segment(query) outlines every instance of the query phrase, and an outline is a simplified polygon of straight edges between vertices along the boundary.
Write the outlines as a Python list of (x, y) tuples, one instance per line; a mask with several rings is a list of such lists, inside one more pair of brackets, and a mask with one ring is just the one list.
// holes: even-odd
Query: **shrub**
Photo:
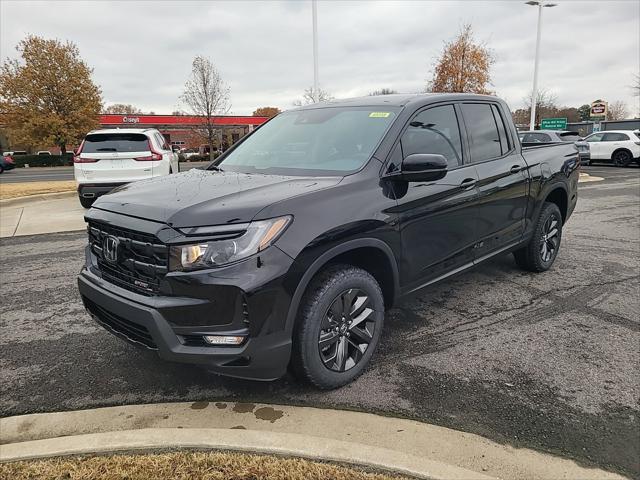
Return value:
[(19, 155), (13, 157), (15, 166), (16, 168), (20, 168), (27, 164), (31, 167), (40, 167), (63, 166), (73, 165), (73, 153), (70, 152), (64, 155)]

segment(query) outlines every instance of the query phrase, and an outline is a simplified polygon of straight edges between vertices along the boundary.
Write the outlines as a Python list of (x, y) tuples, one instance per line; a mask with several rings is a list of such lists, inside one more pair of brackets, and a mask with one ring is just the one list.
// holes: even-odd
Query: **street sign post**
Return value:
[(545, 118), (547, 119), (541, 119), (540, 129), (544, 130), (566, 130), (567, 126), (567, 118)]

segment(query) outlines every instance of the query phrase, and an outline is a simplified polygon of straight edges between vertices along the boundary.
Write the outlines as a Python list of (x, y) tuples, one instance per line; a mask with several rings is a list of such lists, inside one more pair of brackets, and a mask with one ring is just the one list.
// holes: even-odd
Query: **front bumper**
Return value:
[[(200, 364), (216, 372), (231, 376), (259, 380), (274, 380), (285, 374), (291, 351), (291, 333), (284, 327), (291, 297), (284, 285), (283, 278), (292, 263), (291, 259), (274, 246), (263, 252), (260, 269), (250, 260), (221, 269), (187, 273), (167, 274), (166, 279), (171, 294), (164, 292), (156, 296), (145, 296), (117, 286), (104, 280), (95, 266), (93, 255), (87, 248), (87, 264), (78, 277), (79, 290), (85, 307), (91, 316), (110, 332), (132, 344), (156, 351), (162, 359), (176, 362)], [(247, 339), (239, 346), (211, 346), (202, 341), (202, 335), (244, 335)]]

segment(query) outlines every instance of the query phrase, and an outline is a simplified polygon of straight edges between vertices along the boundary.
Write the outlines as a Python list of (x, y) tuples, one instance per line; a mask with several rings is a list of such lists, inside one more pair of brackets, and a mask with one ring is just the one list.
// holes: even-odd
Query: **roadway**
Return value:
[[(4, 172), (0, 176), (0, 183), (18, 183), (44, 181), (57, 181), (74, 180), (73, 166), (63, 167), (42, 167), (20, 168)], [(210, 162), (180, 162), (180, 168), (182, 172), (190, 169), (207, 165)]]

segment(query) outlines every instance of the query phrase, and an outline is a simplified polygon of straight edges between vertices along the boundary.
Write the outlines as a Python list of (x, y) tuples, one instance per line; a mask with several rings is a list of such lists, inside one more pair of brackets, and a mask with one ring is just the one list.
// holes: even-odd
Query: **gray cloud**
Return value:
[[(229, 2), (122, 1), (102, 2), (23, 2), (3, 0), (0, 4), (0, 48), (2, 57), (15, 56), (15, 44), (28, 33), (75, 41), (87, 62), (94, 68), (95, 81), (101, 85), (106, 103), (132, 103), (147, 111), (168, 112), (180, 106), (179, 98), (194, 55), (210, 56), (231, 88), (232, 112), (246, 115), (258, 106), (273, 105), (288, 108), (313, 81), (310, 2), (241, 1)], [(363, 95), (384, 86), (403, 92), (422, 91), (444, 42), (454, 36), (464, 22), (472, 22), (478, 40), (485, 41), (497, 56), (493, 71), (493, 89), (517, 109), (531, 88), (537, 11), (520, 0), (495, 1), (319, 2), (319, 51), (321, 87), (339, 97)], [(576, 106), (600, 98), (625, 101), (633, 111), (640, 109), (638, 97), (633, 98), (629, 87), (640, 68), (640, 1), (578, 1), (558, 0), (558, 8), (545, 9), (540, 77), (540, 84), (556, 93), (562, 104)]]

